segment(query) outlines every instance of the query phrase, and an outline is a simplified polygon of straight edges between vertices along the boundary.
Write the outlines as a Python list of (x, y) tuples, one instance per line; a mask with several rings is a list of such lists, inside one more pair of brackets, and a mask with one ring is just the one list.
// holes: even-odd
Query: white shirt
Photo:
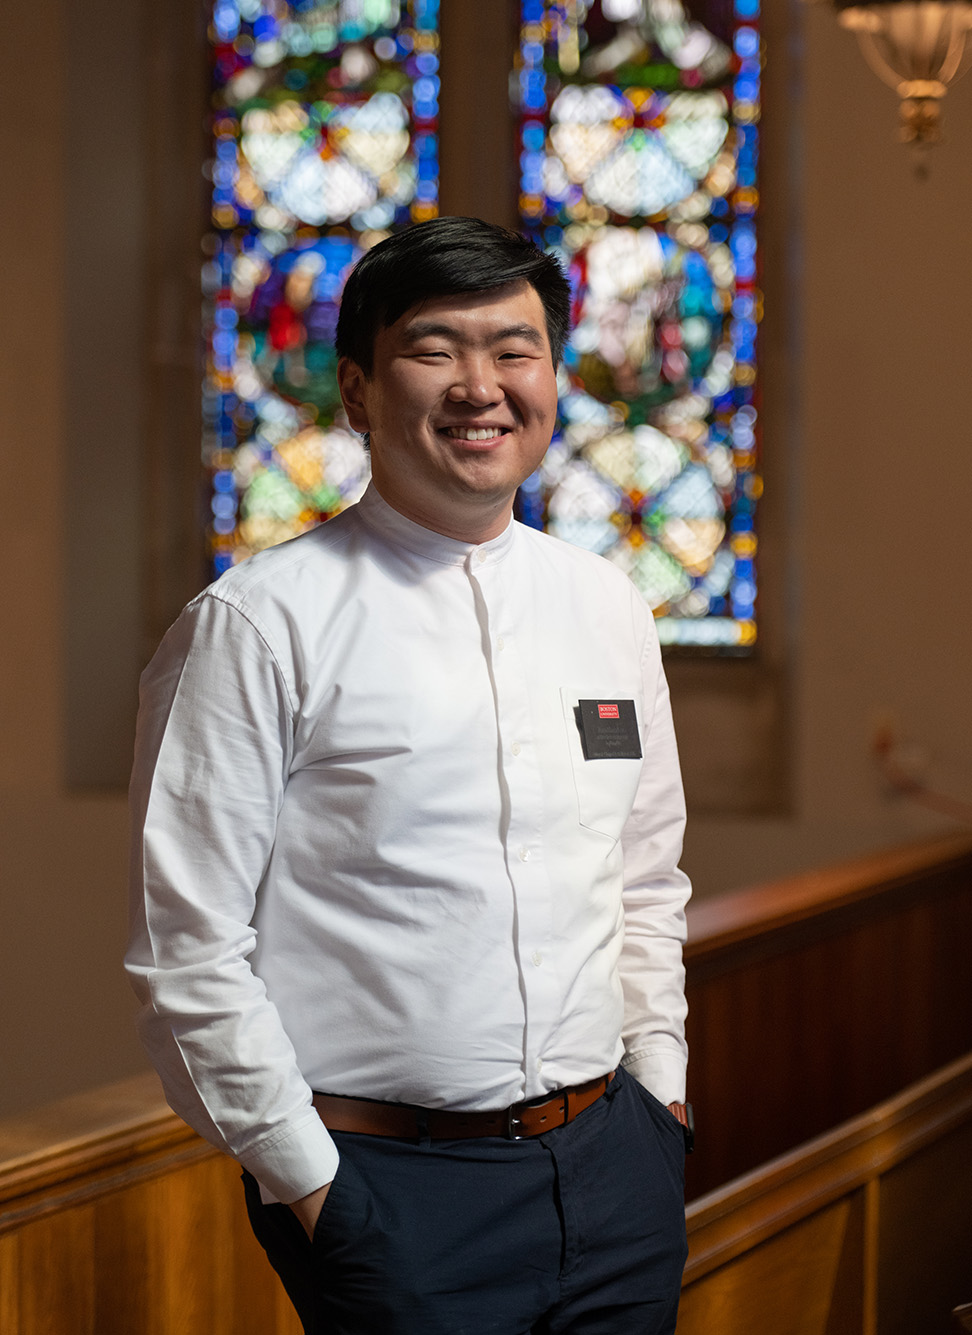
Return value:
[[(174, 1109), (204, 1136), (236, 1157), (272, 1196), (290, 1202), (334, 1178), (338, 1153), (311, 1105), (311, 1090), (457, 1109), (494, 1109), (602, 1074), (622, 1062), (665, 1103), (684, 1099), (684, 1002), (681, 954), (688, 881), (678, 869), (684, 811), (668, 698), (652, 616), (627, 579), (608, 562), (512, 522), (502, 536), (478, 546), (430, 532), (391, 509), (371, 486), (361, 503), (307, 535), (258, 555), (225, 575), (187, 606), (144, 674), (132, 790), (134, 923), (127, 964), (142, 1007), (138, 1026)], [(585, 699), (634, 700), (645, 759), (585, 759), (573, 708)]]

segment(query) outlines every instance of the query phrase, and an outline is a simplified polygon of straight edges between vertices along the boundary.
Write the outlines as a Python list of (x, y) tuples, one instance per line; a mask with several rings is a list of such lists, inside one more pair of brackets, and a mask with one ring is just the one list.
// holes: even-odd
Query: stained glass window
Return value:
[(757, 469), (756, 334), (761, 312), (756, 259), (757, 157), (761, 59), (758, 0), (522, 0), (518, 66), (522, 227), (540, 244), (559, 253), (572, 278), (576, 325), (561, 376), (560, 427), (542, 467), (520, 493), (522, 518), (607, 557), (627, 572), (654, 608), (662, 642), (744, 653), (756, 638), (753, 508), (762, 488)]
[(304, 531), (357, 499), (368, 481), (368, 459), (361, 441), (341, 419), (333, 342), (338, 300), (346, 274), (363, 251), (402, 225), (436, 216), (438, 209), (438, 0), (215, 0), (210, 29), (213, 74), (212, 225), (204, 270), (208, 356), (204, 396), (205, 458), (211, 474), (211, 554), (217, 574), (251, 553)]

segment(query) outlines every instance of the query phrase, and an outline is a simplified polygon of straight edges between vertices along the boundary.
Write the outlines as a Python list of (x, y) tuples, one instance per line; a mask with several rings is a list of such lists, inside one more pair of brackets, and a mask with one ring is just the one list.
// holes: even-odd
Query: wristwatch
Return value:
[(695, 1130), (693, 1109), (691, 1103), (673, 1103), (667, 1105), (668, 1110), (679, 1122), (682, 1126), (685, 1143), (685, 1153), (691, 1153), (694, 1148)]

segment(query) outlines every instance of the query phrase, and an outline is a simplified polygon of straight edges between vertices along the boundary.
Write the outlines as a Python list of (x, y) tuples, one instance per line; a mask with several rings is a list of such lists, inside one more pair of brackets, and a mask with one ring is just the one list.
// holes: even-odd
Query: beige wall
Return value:
[[(868, 754), (877, 717), (888, 713), (927, 754), (933, 779), (972, 796), (972, 723), (966, 675), (972, 647), (966, 577), (969, 477), (968, 387), (972, 286), (968, 221), (972, 214), (972, 77), (947, 98), (947, 142), (932, 153), (930, 180), (916, 182), (908, 154), (893, 141), (897, 99), (872, 76), (827, 7), (793, 8), (806, 42), (801, 52), (780, 0), (769, 16), (778, 68), (775, 140), (764, 190), (775, 211), (764, 219), (769, 290), (778, 300), (767, 395), (767, 474), (778, 486), (764, 553), (777, 569), (774, 641), (787, 669), (787, 815), (759, 819), (698, 815), (691, 827), (685, 859), (702, 895), (910, 837), (941, 825), (885, 793)], [(64, 39), (69, 2), (12, 8), (0, 53), (5, 105), (0, 127), (5, 204), (0, 213), (3, 295), (8, 331), (0, 364), (0, 436), (6, 481), (0, 543), (7, 577), (0, 679), (0, 1003), (0, 1114), (140, 1069), (127, 989), (118, 966), (124, 937), (125, 803), (119, 791), (73, 790), (68, 783), (68, 735), (93, 763), (127, 748), (126, 731), (90, 707), (95, 677), (128, 703), (133, 699), (140, 581), (138, 521), (154, 501), (139, 472), (144, 326), (138, 283), (148, 261), (137, 237), (142, 198), (135, 151), (146, 113), (133, 98), (142, 37), (138, 5), (101, 0), (83, 34), (74, 26), (68, 59)], [(705, 736), (686, 719), (686, 768), (714, 765)], [(83, 191), (88, 162), (98, 165), (98, 190)], [(52, 69), (38, 93), (35, 53)], [(98, 34), (121, 32), (105, 55)], [(75, 672), (67, 674), (66, 640), (74, 646)]]
[[(701, 817), (690, 826), (685, 862), (705, 894), (916, 836), (948, 824), (887, 793), (869, 751), (878, 720), (888, 717), (928, 763), (929, 779), (972, 800), (972, 713), (968, 666), (972, 660), (972, 602), (967, 575), (972, 446), (969, 400), (972, 376), (972, 77), (956, 85), (946, 97), (946, 141), (929, 155), (930, 179), (916, 180), (911, 153), (895, 141), (897, 98), (864, 65), (853, 38), (838, 28), (829, 6), (795, 4), (805, 43), (791, 86), (790, 160), (799, 170), (790, 201), (792, 234), (786, 244), (790, 386), (765, 385), (766, 397), (783, 394), (790, 405), (782, 439), (767, 439), (767, 473), (782, 463), (787, 495), (784, 533), (792, 576), (786, 604), (792, 675), (788, 708), (793, 816), (759, 822)], [(779, 259), (778, 218), (763, 220)]]

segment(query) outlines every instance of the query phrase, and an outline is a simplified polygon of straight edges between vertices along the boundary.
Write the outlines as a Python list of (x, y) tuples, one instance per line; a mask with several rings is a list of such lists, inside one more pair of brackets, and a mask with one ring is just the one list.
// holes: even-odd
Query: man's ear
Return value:
[(371, 428), (365, 402), (364, 389), (366, 377), (360, 366), (348, 357), (343, 357), (339, 360), (337, 369), (339, 390), (348, 421), (353, 430), (362, 434), (369, 432)]

